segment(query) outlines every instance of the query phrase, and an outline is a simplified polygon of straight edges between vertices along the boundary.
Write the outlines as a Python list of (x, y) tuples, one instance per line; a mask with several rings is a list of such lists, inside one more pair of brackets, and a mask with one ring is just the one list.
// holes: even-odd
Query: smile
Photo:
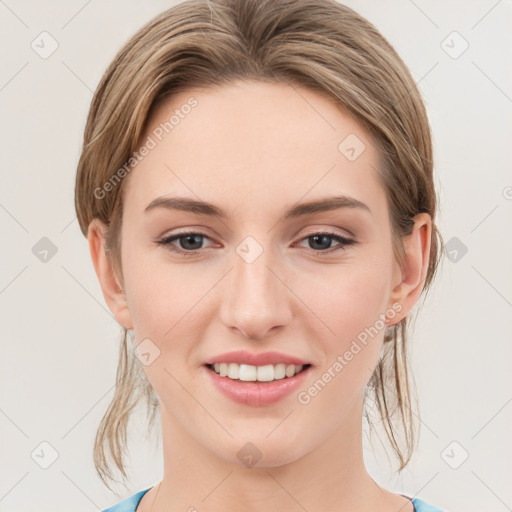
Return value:
[(262, 366), (255, 366), (247, 364), (229, 363), (214, 363), (206, 366), (222, 377), (226, 377), (230, 379), (251, 382), (270, 382), (276, 380), (285, 379), (293, 377), (304, 369), (310, 366), (309, 364), (303, 365), (299, 365), (279, 363), (274, 365), (270, 364)]
[(257, 366), (234, 363), (213, 363), (203, 365), (207, 379), (223, 396), (239, 404), (256, 407), (267, 406), (280, 401), (296, 392), (313, 369), (312, 364), (298, 365), (280, 363), (273, 365)]

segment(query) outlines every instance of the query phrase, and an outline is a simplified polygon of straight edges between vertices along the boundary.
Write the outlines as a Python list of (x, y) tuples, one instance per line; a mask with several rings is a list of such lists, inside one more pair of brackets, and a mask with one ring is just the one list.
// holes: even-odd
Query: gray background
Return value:
[[(73, 206), (74, 177), (88, 108), (94, 89), (114, 54), (135, 30), (174, 2), (155, 0), (149, 2), (82, 0), (44, 2), (0, 0), (2, 71), (0, 83), (2, 182), (0, 189), (0, 219), (2, 246), (0, 267), (1, 346), (0, 427), (0, 511), (97, 511), (159, 481), (162, 470), (160, 436), (146, 436), (142, 407), (132, 427), (129, 489), (119, 486), (119, 497), (104, 488), (93, 468), (92, 449), (96, 428), (113, 394), (120, 328), (105, 305), (90, 259), (87, 242), (80, 233)], [(438, 278), (416, 322), (412, 359), (419, 396), (422, 426), (420, 446), (413, 461), (400, 476), (393, 476), (386, 458), (375, 442), (375, 453), (364, 450), (369, 469), (379, 483), (411, 496), (416, 495), (447, 510), (471, 512), (512, 510), (512, 439), (511, 332), (512, 284), (512, 182), (511, 167), (512, 57), (512, 1), (353, 0), (346, 3), (372, 21), (390, 41), (409, 66), (426, 100), (434, 135), (437, 184), (441, 201), (439, 224), (448, 247)], [(43, 36), (48, 51), (54, 39), (59, 46), (48, 58), (41, 58)]]

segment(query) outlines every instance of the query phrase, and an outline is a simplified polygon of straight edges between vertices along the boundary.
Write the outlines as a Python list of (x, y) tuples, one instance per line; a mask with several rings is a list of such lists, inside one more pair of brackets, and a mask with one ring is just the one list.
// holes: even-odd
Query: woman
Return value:
[(362, 418), (373, 404), (380, 414), (401, 469), (409, 462), (415, 442), (407, 368), (407, 321), (414, 306), (433, 280), (442, 242), (435, 223), (436, 206), (430, 128), (421, 97), (406, 66), (383, 36), (356, 12), (331, 0), (190, 0), (168, 9), (145, 26), (125, 44), (105, 73), (91, 103), (76, 180), (75, 205), (82, 233), (88, 237), (92, 260), (108, 307), (124, 329), (115, 397), (101, 423), (95, 443), (95, 462), (100, 478), (113, 480), (105, 448), (125, 477), (123, 457), (129, 414), (142, 396), (161, 417), (165, 470), (161, 482), (106, 510), (138, 512), (244, 510), (262, 511), (307, 510), (423, 512), (440, 510), (420, 499), (394, 493), (379, 486), (366, 471), (362, 453)]

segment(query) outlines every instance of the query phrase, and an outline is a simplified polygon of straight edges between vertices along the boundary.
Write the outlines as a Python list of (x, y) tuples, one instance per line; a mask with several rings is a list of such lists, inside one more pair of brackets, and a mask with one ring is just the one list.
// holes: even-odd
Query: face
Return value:
[[(385, 327), (405, 317), (407, 307), (396, 298), (403, 274), (394, 259), (386, 194), (376, 175), (380, 157), (367, 132), (329, 99), (304, 88), (242, 81), (210, 89), (192, 89), (175, 95), (156, 110), (143, 137), (149, 149), (127, 178), (121, 238), (122, 270), (127, 309), (115, 311), (119, 322), (134, 331), (136, 343), (144, 343), (144, 371), (159, 397), (164, 427), (224, 460), (242, 465), (237, 452), (249, 441), (264, 455), (260, 463), (272, 466), (293, 462), (359, 421), (364, 389), (379, 359)], [(241, 373), (251, 380), (252, 367), (283, 363), (286, 369), (294, 359), (305, 364), (298, 376), (257, 383), (218, 375), (205, 363), (236, 362), (248, 364)], [(177, 198), (212, 204), (187, 210), (185, 202), (171, 204), (160, 198)], [(301, 205), (343, 197), (333, 208), (308, 208)], [(263, 379), (279, 376), (283, 366), (254, 371)], [(217, 371), (236, 371), (236, 364)], [(238, 350), (244, 354), (224, 355)]]

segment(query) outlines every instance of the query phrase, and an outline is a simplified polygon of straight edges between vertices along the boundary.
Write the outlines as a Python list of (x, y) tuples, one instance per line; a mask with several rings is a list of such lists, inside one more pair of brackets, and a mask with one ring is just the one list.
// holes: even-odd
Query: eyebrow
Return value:
[[(289, 209), (284, 215), (284, 219), (295, 218), (312, 214), (346, 208), (356, 208), (371, 213), (370, 208), (364, 203), (352, 197), (342, 195), (340, 196), (334, 196), (297, 204)], [(227, 213), (217, 206), (211, 203), (187, 198), (172, 196), (162, 196), (153, 200), (144, 210), (145, 213), (157, 208), (182, 211), (224, 219), (228, 217)]]

